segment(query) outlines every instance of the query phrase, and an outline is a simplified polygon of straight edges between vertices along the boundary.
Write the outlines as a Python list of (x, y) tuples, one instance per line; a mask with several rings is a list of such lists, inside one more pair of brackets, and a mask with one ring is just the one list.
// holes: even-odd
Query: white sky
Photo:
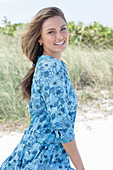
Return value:
[(1, 25), (4, 16), (6, 16), (8, 20), (12, 22), (13, 23), (26, 22), (30, 22), (30, 21), (35, 14), (41, 9), (45, 7), (54, 6), (61, 8), (64, 13), (66, 17), (67, 21), (75, 21), (76, 25), (79, 21), (81, 21), (85, 24), (87, 24), (91, 23), (95, 21), (102, 23), (100, 24), (111, 26), (113, 29), (113, 0), (0, 0), (0, 23)]

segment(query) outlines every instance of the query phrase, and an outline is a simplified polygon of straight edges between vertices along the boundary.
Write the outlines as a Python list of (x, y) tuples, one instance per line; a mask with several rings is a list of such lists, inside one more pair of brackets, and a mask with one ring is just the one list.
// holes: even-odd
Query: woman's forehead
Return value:
[(42, 29), (45, 30), (47, 30), (52, 28), (56, 29), (55, 28), (64, 26), (65, 25), (66, 27), (66, 22), (64, 20), (61, 16), (53, 16), (55, 17), (51, 17), (44, 21), (43, 26), (42, 24)]

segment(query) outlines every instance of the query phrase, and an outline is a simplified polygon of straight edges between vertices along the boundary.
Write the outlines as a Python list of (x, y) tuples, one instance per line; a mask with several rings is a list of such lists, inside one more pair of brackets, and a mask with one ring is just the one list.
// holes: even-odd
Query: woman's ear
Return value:
[(41, 46), (42, 44), (42, 40), (40, 38), (38, 41)]

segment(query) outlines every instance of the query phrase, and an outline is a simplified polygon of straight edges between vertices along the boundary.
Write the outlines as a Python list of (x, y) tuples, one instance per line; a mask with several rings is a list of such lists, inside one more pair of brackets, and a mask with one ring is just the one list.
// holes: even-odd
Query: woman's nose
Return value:
[(63, 36), (61, 32), (59, 30), (56, 35), (57, 39), (62, 39)]

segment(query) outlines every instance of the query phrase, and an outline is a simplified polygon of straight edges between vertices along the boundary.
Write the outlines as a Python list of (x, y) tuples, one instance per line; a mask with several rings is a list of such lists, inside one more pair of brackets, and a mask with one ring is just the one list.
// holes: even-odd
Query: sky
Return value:
[(104, 25), (105, 26), (109, 26), (113, 28), (113, 0), (0, 0), (0, 26), (3, 22), (4, 15), (12, 23), (23, 23), (30, 22), (31, 20), (40, 9), (51, 6), (55, 6), (60, 8), (63, 11), (68, 22), (70, 21), (74, 21), (76, 25), (80, 21), (84, 23), (86, 25), (93, 23), (95, 21), (100, 23)]

